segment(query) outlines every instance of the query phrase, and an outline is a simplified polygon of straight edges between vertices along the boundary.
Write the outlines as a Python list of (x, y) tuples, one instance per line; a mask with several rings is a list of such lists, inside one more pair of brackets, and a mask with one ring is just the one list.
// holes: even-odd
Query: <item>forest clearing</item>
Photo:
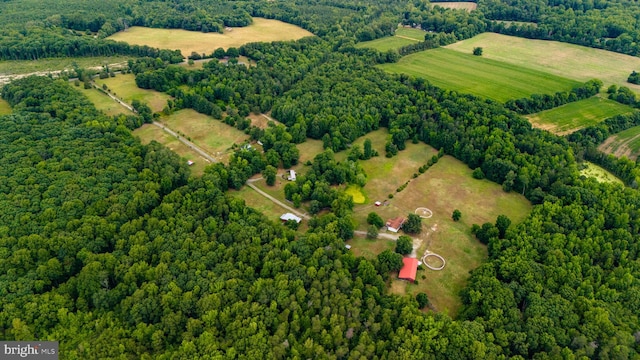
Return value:
[(527, 119), (531, 122), (533, 126), (542, 129), (547, 130), (555, 134), (564, 135), (588, 126), (594, 125), (606, 119), (616, 115), (628, 113), (634, 111), (634, 109), (626, 105), (598, 96), (594, 96), (590, 98), (573, 102), (548, 110), (527, 116)]
[(136, 84), (135, 75), (131, 74), (118, 74), (114, 77), (102, 79), (97, 78), (93, 81), (100, 87), (106, 84), (112, 95), (114, 95), (122, 100), (126, 103), (131, 104), (133, 100), (137, 100), (148, 105), (153, 112), (160, 112), (167, 105), (167, 101), (172, 97), (164, 93), (152, 90), (144, 89), (139, 88)]
[(245, 27), (235, 27), (230, 31), (226, 31), (222, 34), (218, 33), (207, 33), (177, 29), (166, 29), (139, 27), (132, 27), (123, 32), (114, 34), (108, 38), (117, 41), (123, 41), (130, 44), (141, 45), (173, 50), (178, 49), (182, 52), (183, 56), (189, 56), (192, 52), (209, 55), (217, 48), (227, 49), (231, 47), (237, 47), (250, 42), (265, 42), (291, 40), (296, 40), (308, 36), (314, 36), (311, 32), (294, 25), (275, 20), (260, 18), (253, 18), (253, 23)]
[(471, 51), (464, 53), (443, 48), (439, 48), (416, 53), (403, 57), (396, 63), (379, 65), (383, 70), (394, 73), (403, 73), (424, 78), (439, 87), (488, 98), (499, 101), (527, 97), (533, 94), (552, 94), (559, 91), (566, 91), (579, 84), (578, 82), (552, 74), (486, 58), (472, 55)]
[(637, 159), (640, 154), (640, 126), (636, 126), (620, 132), (606, 139), (598, 148), (600, 151), (620, 157), (625, 156), (630, 159), (633, 160)]
[(603, 168), (591, 162), (585, 161), (584, 164), (584, 168), (580, 170), (580, 174), (589, 177), (594, 177), (597, 181), (602, 182), (612, 183), (619, 184), (624, 186), (624, 184), (621, 180), (611, 173)]
[(477, 3), (475, 2), (432, 2), (431, 5), (434, 6), (450, 9), (459, 10), (463, 10), (472, 11), (477, 9)]
[(356, 44), (356, 48), (371, 48), (377, 50), (381, 52), (385, 52), (391, 50), (396, 50), (401, 48), (405, 46), (417, 43), (417, 40), (396, 36), (389, 36), (369, 41), (361, 42)]

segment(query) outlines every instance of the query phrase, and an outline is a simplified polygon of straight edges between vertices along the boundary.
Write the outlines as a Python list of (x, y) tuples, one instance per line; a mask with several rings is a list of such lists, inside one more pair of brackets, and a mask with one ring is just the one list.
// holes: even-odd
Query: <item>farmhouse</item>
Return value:
[(402, 280), (407, 280), (413, 282), (415, 281), (418, 264), (418, 260), (415, 258), (404, 257), (403, 260), (403, 266), (399, 273), (398, 278)]
[(293, 214), (289, 213), (285, 213), (280, 217), (280, 221), (281, 220), (284, 222), (291, 220), (296, 221), (296, 223), (300, 223), (302, 220), (301, 218)]
[(402, 217), (398, 217), (393, 219), (389, 219), (386, 223), (387, 229), (392, 232), (396, 233), (399, 231), (406, 219)]
[(287, 180), (292, 181), (296, 181), (296, 172), (293, 170), (289, 170), (289, 171), (288, 175)]

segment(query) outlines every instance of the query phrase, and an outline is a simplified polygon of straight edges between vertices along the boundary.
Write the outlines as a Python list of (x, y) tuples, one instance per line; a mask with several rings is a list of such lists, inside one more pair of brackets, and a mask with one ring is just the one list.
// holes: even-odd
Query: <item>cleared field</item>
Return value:
[(184, 109), (167, 116), (161, 117), (159, 121), (166, 125), (174, 131), (181, 133), (209, 154), (222, 161), (227, 162), (232, 145), (242, 143), (250, 137), (245, 133), (220, 121), (216, 120), (209, 116), (197, 112), (191, 109)]
[(3, 99), (0, 98), (0, 115), (6, 115), (11, 113), (12, 111), (12, 109), (8, 102)]
[(138, 88), (135, 82), (135, 75), (131, 74), (118, 74), (116, 77), (103, 79), (95, 79), (95, 83), (99, 86), (106, 84), (111, 91), (112, 94), (130, 104), (134, 100), (138, 100), (143, 103), (146, 103), (155, 113), (160, 111), (167, 105), (167, 100), (172, 98), (169, 95), (152, 90)]
[(470, 11), (475, 10), (477, 7), (477, 3), (473, 2), (434, 2), (430, 3), (434, 6), (437, 6), (449, 9), (458, 9)]
[(147, 144), (154, 140), (164, 145), (182, 157), (185, 162), (189, 160), (194, 161), (194, 165), (190, 166), (191, 174), (195, 176), (201, 176), (204, 172), (205, 167), (210, 164), (209, 162), (177, 139), (156, 126), (151, 124), (144, 124), (143, 126), (133, 131), (133, 136), (138, 136), (143, 144)]
[(625, 185), (622, 181), (614, 175), (603, 168), (597, 165), (587, 161), (584, 162), (585, 168), (580, 170), (580, 174), (589, 177), (593, 177), (599, 182), (618, 183), (616, 184)]
[(395, 36), (413, 39), (419, 41), (424, 41), (426, 32), (422, 30), (418, 29), (399, 27), (395, 32)]
[(594, 125), (610, 117), (621, 114), (632, 112), (634, 108), (597, 96), (575, 102), (569, 103), (559, 107), (531, 115), (527, 117), (534, 127), (544, 129), (559, 135), (564, 135), (572, 132), (584, 127)]
[(368, 259), (373, 259), (377, 257), (377, 255), (386, 250), (394, 250), (396, 245), (395, 241), (388, 240), (382, 239), (378, 239), (372, 240), (361, 237), (355, 237), (347, 242), (351, 246), (351, 250), (355, 256), (362, 256)]
[(268, 218), (273, 221), (279, 221), (280, 216), (287, 211), (252, 189), (245, 185), (241, 190), (229, 190), (230, 193), (244, 200), (247, 205), (259, 211)]
[[(448, 264), (443, 271), (424, 270), (418, 273), (418, 285), (392, 280), (391, 287), (392, 291), (410, 294), (426, 292), (435, 310), (446, 312), (455, 317), (461, 305), (458, 293), (464, 287), (469, 276), (469, 271), (479, 266), (486, 256), (486, 249), (470, 232), (471, 225), (475, 223), (494, 222), (498, 215), (505, 214), (516, 224), (524, 219), (530, 211), (532, 205), (522, 196), (515, 193), (505, 193), (499, 185), (486, 180), (478, 180), (471, 178), (472, 171), (463, 163), (449, 156), (444, 156), (426, 172), (411, 181), (405, 190), (395, 194), (395, 187), (390, 182), (402, 183), (411, 178), (412, 170), (404, 169), (406, 161), (400, 158), (374, 158), (379, 161), (388, 161), (390, 165), (378, 164), (379, 171), (371, 171), (369, 183), (365, 186), (370, 202), (383, 199), (371, 194), (385, 194), (393, 186), (394, 198), (389, 200), (387, 206), (374, 207), (371, 203), (356, 207), (356, 217), (360, 224), (359, 229), (366, 228), (366, 215), (373, 210), (385, 219), (413, 213), (417, 207), (426, 207), (434, 212), (430, 219), (423, 219), (423, 232), (414, 238), (414, 245), (419, 244), (417, 253), (420, 257), (426, 249), (443, 256)], [(463, 214), (460, 222), (453, 222), (451, 215), (456, 208)], [(427, 155), (435, 154), (435, 150), (423, 144), (418, 144)], [(417, 149), (408, 149), (417, 153)]]
[(35, 72), (45, 72), (63, 70), (72, 70), (74, 63), (83, 68), (100, 68), (104, 65), (118, 64), (125, 66), (128, 59), (133, 57), (115, 56), (112, 57), (90, 57), (68, 58), (57, 58), (34, 60), (16, 60), (0, 61), (0, 74), (6, 75), (32, 73)]
[(534, 40), (492, 33), (484, 33), (469, 39), (446, 46), (446, 48), (464, 53), (471, 53), (474, 47), (483, 47), (482, 57), (548, 73), (583, 82), (596, 78), (602, 80), (605, 84), (605, 89), (609, 84), (624, 85), (640, 93), (640, 86), (626, 83), (627, 76), (634, 70), (640, 70), (640, 58), (598, 49), (554, 41)]
[(260, 18), (253, 18), (253, 24), (246, 27), (236, 28), (223, 34), (215, 33), (206, 33), (176, 29), (162, 29), (139, 27), (131, 27), (127, 31), (114, 34), (107, 38), (117, 41), (123, 41), (130, 44), (145, 45), (165, 49), (179, 49), (185, 57), (193, 52), (209, 54), (219, 47), (226, 49), (230, 47), (238, 47), (249, 42), (265, 42), (289, 40), (296, 40), (313, 34), (297, 26), (279, 21)]
[(412, 44), (417, 42), (417, 40), (396, 36), (391, 36), (369, 41), (363, 42), (356, 44), (356, 48), (371, 48), (383, 52), (390, 50), (398, 49), (404, 46)]
[(542, 94), (569, 90), (580, 83), (576, 81), (536, 70), (508, 63), (472, 55), (471, 51), (464, 53), (444, 48), (440, 48), (412, 54), (401, 58), (397, 63), (380, 65), (381, 68), (389, 72), (402, 73), (425, 78), (437, 86), (453, 90), (485, 97), (499, 101), (527, 97), (535, 93)]
[(101, 111), (110, 116), (122, 114), (132, 114), (129, 110), (122, 106), (117, 103), (109, 97), (95, 89), (84, 89), (82, 85), (74, 88), (81, 92), (86, 96), (87, 96), (97, 109)]
[(633, 160), (637, 159), (640, 154), (640, 126), (631, 128), (614, 135), (605, 140), (598, 148), (605, 153), (612, 154), (618, 157), (626, 156), (628, 158)]

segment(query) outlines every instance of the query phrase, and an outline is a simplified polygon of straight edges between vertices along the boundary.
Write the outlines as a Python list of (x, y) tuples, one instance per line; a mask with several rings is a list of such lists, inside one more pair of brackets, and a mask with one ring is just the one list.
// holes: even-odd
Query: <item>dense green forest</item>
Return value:
[[(528, 21), (562, 41), (581, 42), (600, 36), (621, 41), (638, 33), (638, 27), (624, 21), (637, 10), (634, 2), (606, 1), (589, 3), (479, 2), (479, 11), (470, 13), (430, 8), (424, 4), (340, 2), (251, 2), (217, 3), (122, 0), (101, 4), (89, 12), (81, 1), (52, 1), (52, 6), (37, 6), (39, 1), (0, 2), (0, 19), (6, 20), (0, 47), (2, 59), (88, 55), (73, 43), (119, 48), (114, 52), (130, 54), (135, 48), (102, 39), (121, 26), (142, 25), (216, 31), (216, 26), (248, 24), (249, 15), (280, 19), (303, 26), (320, 36), (293, 42), (248, 44), (237, 50), (257, 63), (252, 68), (209, 62), (199, 70), (169, 65), (155, 53), (135, 53), (147, 57), (130, 63), (138, 85), (172, 94), (164, 113), (189, 107), (243, 130), (264, 144), (265, 153), (240, 148), (226, 165), (210, 165), (201, 178), (190, 177), (188, 168), (174, 153), (154, 142), (144, 146), (129, 132), (150, 119), (139, 116), (106, 117), (66, 81), (32, 77), (15, 81), (1, 89), (13, 112), (0, 118), (0, 340), (60, 340), (62, 358), (213, 358), (518, 359), (573, 358), (636, 359), (640, 357), (640, 167), (632, 161), (603, 156), (595, 146), (608, 135), (640, 123), (638, 114), (622, 115), (563, 138), (535, 129), (517, 113), (592, 93), (597, 83), (547, 99), (524, 99), (509, 109), (503, 104), (434, 87), (424, 80), (384, 73), (372, 65), (394, 57), (353, 48), (354, 42), (391, 34), (399, 22), (417, 22), (446, 42), (499, 26), (494, 19)], [(350, 148), (348, 160), (337, 163), (333, 153), (347, 149), (355, 139), (382, 126), (390, 130), (385, 155), (393, 157), (410, 141), (426, 143), (456, 157), (506, 190), (522, 193), (536, 206), (524, 222), (510, 227), (506, 218), (474, 228), (478, 240), (488, 245), (489, 259), (475, 271), (462, 295), (463, 307), (459, 318), (421, 310), (415, 298), (388, 294), (385, 281), (399, 264), (387, 251), (369, 261), (346, 250), (343, 242), (353, 236), (352, 200), (331, 185), (367, 181), (358, 163), (368, 157)], [(295, 145), (309, 138), (321, 139), (326, 150), (311, 161), (308, 171), (285, 189), (288, 200), (309, 201), (315, 215), (304, 233), (269, 221), (226, 190), (241, 187), (252, 174), (297, 163), (299, 156)], [(615, 172), (628, 186), (602, 184), (579, 175), (577, 164), (583, 159), (594, 160)], [(244, 120), (251, 111), (270, 111), (283, 125), (259, 129)], [(579, 26), (592, 17), (601, 20), (607, 34), (594, 34)], [(576, 17), (571, 36), (558, 35), (568, 16)]]

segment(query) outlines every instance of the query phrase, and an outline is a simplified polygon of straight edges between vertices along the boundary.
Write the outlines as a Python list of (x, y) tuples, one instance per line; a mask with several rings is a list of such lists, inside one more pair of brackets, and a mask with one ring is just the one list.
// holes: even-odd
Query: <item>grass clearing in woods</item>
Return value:
[(126, 103), (131, 104), (133, 100), (137, 100), (148, 105), (153, 112), (159, 112), (163, 110), (171, 96), (154, 90), (142, 89), (137, 86), (135, 82), (135, 75), (131, 74), (119, 74), (112, 78), (95, 79), (95, 83), (100, 87), (105, 83), (110, 90), (112, 94), (121, 99)]

